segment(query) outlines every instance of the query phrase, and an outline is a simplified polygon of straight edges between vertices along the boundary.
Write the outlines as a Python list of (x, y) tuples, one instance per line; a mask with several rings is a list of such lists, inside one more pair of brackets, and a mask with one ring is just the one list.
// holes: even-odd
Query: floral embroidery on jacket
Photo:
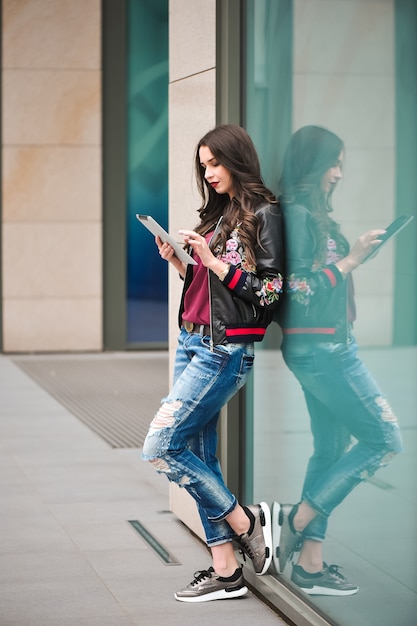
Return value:
[(283, 285), (283, 279), (280, 274), (272, 279), (267, 278), (262, 280), (262, 286), (260, 290), (255, 293), (260, 299), (260, 305), (263, 306), (271, 304), (275, 301), (279, 300), (282, 291)]
[[(244, 271), (251, 274), (256, 274), (256, 265), (249, 263), (245, 256), (245, 251), (239, 236), (239, 232), (240, 224), (238, 224), (231, 234), (226, 243), (226, 248), (224, 253), (220, 255), (221, 260), (234, 266), (237, 266)], [(280, 274), (273, 278), (267, 278), (263, 279), (261, 289), (255, 293), (259, 298), (261, 306), (268, 305), (278, 300), (283, 289), (283, 278)], [(220, 252), (220, 245), (214, 251), (217, 256)]]
[[(234, 266), (238, 266), (242, 269), (250, 273), (256, 273), (256, 266), (247, 262), (245, 255), (244, 247), (239, 237), (239, 231), (240, 223), (232, 232), (229, 238), (226, 242), (226, 248), (224, 253), (220, 255), (221, 260)], [(218, 250), (214, 251), (218, 253)]]
[[(310, 299), (310, 297), (314, 295), (314, 291), (312, 290), (305, 277), (301, 278), (295, 274), (291, 274), (286, 282), (287, 287), (287, 291), (291, 298), (293, 300), (304, 306), (308, 306)], [(335, 263), (343, 257), (337, 250), (337, 242), (332, 238), (328, 236), (327, 243), (326, 265), (330, 265)], [(313, 272), (319, 271), (324, 266), (314, 263), (312, 269)]]
[(287, 282), (287, 290), (290, 295), (292, 300), (296, 301), (306, 307), (309, 303), (310, 298), (314, 293), (307, 281), (306, 278), (298, 278), (295, 274), (291, 274)]
[(327, 241), (327, 246), (326, 265), (334, 264), (335, 263), (343, 257), (337, 252), (337, 244), (335, 240), (329, 237)]

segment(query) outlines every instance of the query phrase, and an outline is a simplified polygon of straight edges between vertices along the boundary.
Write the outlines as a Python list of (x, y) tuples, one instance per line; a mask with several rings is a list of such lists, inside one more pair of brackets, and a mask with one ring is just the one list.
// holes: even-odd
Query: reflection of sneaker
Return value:
[(358, 591), (358, 586), (348, 582), (344, 576), (340, 573), (337, 565), (327, 565), (323, 562), (323, 568), (320, 572), (313, 574), (308, 573), (300, 566), (294, 565), (291, 577), (291, 580), (306, 593), (310, 595), (345, 596), (356, 594)]
[(212, 566), (207, 570), (199, 571), (194, 574), (194, 580), (186, 587), (176, 592), (174, 597), (179, 601), (192, 603), (203, 602), (214, 600), (235, 598), (245, 595), (248, 591), (244, 581), (241, 568), (236, 569), (235, 573), (230, 578), (224, 578), (217, 575)]
[(302, 543), (302, 533), (295, 530), (293, 524), (293, 518), (297, 510), (297, 505), (283, 504), (280, 509), (279, 516), (279, 523), (281, 527), (281, 532), (279, 550), (279, 570), (282, 573), (288, 560), (300, 547)]
[(244, 508), (250, 520), (250, 528), (248, 532), (239, 536), (237, 539), (244, 553), (250, 557), (253, 563), (254, 569), (257, 575), (263, 575), (268, 569), (272, 559), (272, 547), (271, 524), (270, 511), (269, 507), (264, 501), (257, 505), (251, 505)]
[(279, 547), (280, 543), (281, 527), (279, 524), (279, 516), (281, 508), (280, 504), (275, 501), (272, 504), (271, 514), (272, 522), (272, 560), (274, 569), (277, 574), (281, 573), (280, 572), (279, 563)]

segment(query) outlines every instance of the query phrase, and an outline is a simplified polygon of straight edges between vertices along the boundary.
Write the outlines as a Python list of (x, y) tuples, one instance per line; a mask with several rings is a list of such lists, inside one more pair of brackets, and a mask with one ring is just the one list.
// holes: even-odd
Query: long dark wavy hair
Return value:
[[(202, 199), (202, 204), (199, 210), (200, 222), (195, 230), (200, 234), (208, 232), (217, 222), (219, 218), (223, 216), (219, 238), (215, 240), (224, 247), (226, 242), (234, 228), (240, 223), (239, 236), (245, 247), (246, 257), (249, 263), (255, 264), (254, 250), (258, 240), (259, 225), (256, 216), (256, 208), (264, 201), (273, 204), (277, 203), (275, 196), (270, 190), (266, 188), (261, 176), (259, 160), (255, 147), (248, 133), (241, 126), (228, 124), (218, 126), (208, 132), (198, 143), (195, 155), (195, 169), (198, 189)], [(231, 174), (234, 196), (232, 201), (228, 194), (218, 194), (205, 179), (205, 171), (200, 162), (199, 151), (202, 146), (207, 146), (219, 164), (223, 165)]]
[(329, 215), (333, 211), (332, 202), (333, 187), (327, 194), (322, 189), (322, 178), (325, 172), (336, 165), (340, 154), (344, 148), (344, 143), (336, 134), (320, 126), (309, 125), (298, 129), (292, 136), (284, 154), (283, 168), (279, 183), (280, 193), (280, 200), (284, 203), (296, 203), (305, 207), (310, 211), (313, 218), (313, 223), (316, 261), (322, 264), (325, 260), (328, 237), (335, 238), (343, 253), (348, 253), (349, 245), (345, 237), (341, 234), (339, 225)]

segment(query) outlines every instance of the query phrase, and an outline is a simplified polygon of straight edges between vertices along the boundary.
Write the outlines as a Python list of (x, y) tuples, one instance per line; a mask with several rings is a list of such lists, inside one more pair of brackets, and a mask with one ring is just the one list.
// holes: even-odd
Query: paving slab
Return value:
[[(169, 510), (168, 482), (140, 459), (140, 449), (115, 449), (36, 383), (7, 356), (0, 356), (0, 623), (4, 626), (185, 626), (221, 624), (277, 626), (286, 623), (260, 599), (252, 593), (241, 599), (192, 605), (174, 601), (174, 591), (191, 581), (194, 571), (210, 566), (210, 557), (206, 548)], [(139, 520), (175, 558), (178, 564), (168, 566), (132, 527), (128, 520)]]

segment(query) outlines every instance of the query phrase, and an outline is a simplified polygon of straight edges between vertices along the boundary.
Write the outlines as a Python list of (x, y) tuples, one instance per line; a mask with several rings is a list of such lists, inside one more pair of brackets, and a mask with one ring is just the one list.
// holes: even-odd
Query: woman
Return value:
[(291, 579), (308, 594), (333, 595), (350, 595), (357, 592), (358, 586), (348, 582), (334, 565), (328, 566), (323, 562), (322, 547), (330, 514), (361, 481), (371, 476), (403, 447), (395, 414), (357, 354), (357, 345), (352, 334), (352, 325), (355, 318), (352, 273), (379, 242), (384, 230), (371, 230), (362, 235), (351, 249), (332, 216), (331, 194), (342, 177), (344, 144), (334, 133), (318, 126), (305, 126), (293, 134), (286, 151), (280, 185), (286, 248), (286, 302), (280, 311), (280, 322), (283, 334), (282, 352), (284, 360), (300, 382), (309, 412), (315, 450), (309, 461), (302, 491), (301, 502), (295, 505), (273, 505), (273, 517), (279, 517), (280, 528), (279, 567), (281, 573), (293, 551), (301, 548), (297, 564), (293, 567)]
[(170, 480), (187, 490), (196, 501), (213, 560), (213, 567), (196, 573), (193, 581), (174, 595), (178, 601), (201, 602), (215, 599), (239, 597), (247, 593), (241, 570), (236, 560), (232, 540), (236, 539), (252, 560), (255, 571), (260, 575), (266, 572), (271, 561), (271, 527), (269, 507), (265, 503), (243, 507), (225, 485), (216, 453), (217, 441), (216, 429), (221, 409), (244, 384), (254, 361), (254, 342), (262, 340), (282, 291), (282, 257), (280, 212), (276, 199), (262, 182), (256, 149), (246, 131), (236, 125), (224, 125), (211, 130), (198, 143), (195, 160), (197, 184), (203, 201), (199, 213), (200, 221), (195, 230), (180, 230), (197, 264), (185, 266), (175, 255), (169, 244), (156, 240), (161, 257), (170, 262), (185, 280), (179, 312), (180, 332), (176, 355), (173, 387), (152, 421), (143, 449), (143, 457)]

